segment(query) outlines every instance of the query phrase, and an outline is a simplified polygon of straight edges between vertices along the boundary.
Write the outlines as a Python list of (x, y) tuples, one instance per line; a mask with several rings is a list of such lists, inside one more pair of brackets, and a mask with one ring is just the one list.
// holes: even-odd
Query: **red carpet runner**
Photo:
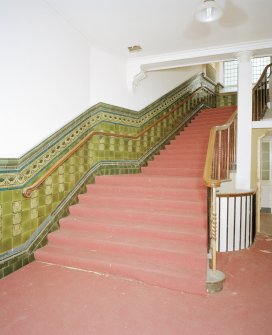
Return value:
[(206, 189), (202, 177), (210, 129), (214, 125), (223, 124), (234, 111), (234, 107), (223, 108), (203, 110), (158, 156), (146, 167), (142, 168), (142, 174), (96, 177), (96, 183), (88, 186), (87, 193), (79, 196), (79, 204), (70, 207), (70, 215), (60, 221), (61, 229), (48, 235), (49, 244), (35, 252), (35, 260), (107, 274), (112, 274), (175, 290), (204, 295), (206, 291), (207, 247), (207, 208)]

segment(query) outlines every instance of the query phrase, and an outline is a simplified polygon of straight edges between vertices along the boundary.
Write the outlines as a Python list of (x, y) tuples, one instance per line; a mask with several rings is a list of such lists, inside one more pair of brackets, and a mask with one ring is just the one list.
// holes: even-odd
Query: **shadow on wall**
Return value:
[(248, 16), (245, 11), (240, 8), (234, 4), (231, 0), (227, 1), (224, 8), (224, 13), (222, 17), (219, 21), (219, 25), (223, 27), (238, 27), (242, 25), (243, 23), (247, 21), (248, 17)]
[[(218, 22), (219, 25), (225, 28), (229, 27), (231, 28), (238, 27), (242, 25), (247, 21), (248, 17), (245, 11), (240, 8), (236, 5), (230, 0), (228, 0), (225, 4), (222, 18)], [(209, 24), (199, 22), (193, 19), (186, 28), (184, 32), (183, 31), (183, 36), (188, 39), (201, 39), (209, 37), (213, 31), (214, 27)]]

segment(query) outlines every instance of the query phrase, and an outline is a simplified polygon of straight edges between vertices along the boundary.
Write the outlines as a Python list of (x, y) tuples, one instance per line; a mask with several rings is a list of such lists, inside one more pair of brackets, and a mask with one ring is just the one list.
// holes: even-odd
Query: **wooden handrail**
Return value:
[(210, 132), (210, 135), (208, 144), (208, 148), (206, 158), (204, 171), (203, 178), (205, 182), (208, 187), (219, 187), (221, 183), (219, 180), (216, 180), (212, 179), (212, 168), (214, 153), (215, 140), (216, 136), (216, 131), (215, 127), (213, 127)]
[(210, 133), (206, 158), (204, 170), (203, 178), (205, 182), (208, 187), (218, 187), (222, 184), (220, 179), (213, 179), (212, 176), (213, 164), (213, 160), (215, 152), (214, 152), (216, 137), (216, 133), (219, 131), (228, 130), (234, 121), (237, 115), (237, 109), (230, 117), (224, 125), (216, 126), (212, 127)]
[(138, 134), (134, 136), (131, 135), (117, 134), (109, 132), (97, 131), (92, 131), (87, 135), (79, 142), (68, 152), (63, 156), (43, 174), (38, 180), (28, 187), (23, 190), (23, 197), (29, 198), (34, 190), (40, 187), (49, 176), (67, 160), (83, 145), (91, 138), (96, 135), (109, 136), (118, 138), (137, 139), (144, 135), (147, 132), (154, 127), (160, 122), (167, 118), (171, 115), (179, 108), (193, 97), (198, 91), (203, 90), (213, 94), (216, 93), (206, 87), (201, 86), (194, 91), (191, 95), (186, 98), (179, 104), (170, 111), (155, 121), (150, 125), (143, 130)]
[(238, 193), (240, 192), (234, 193), (217, 193), (216, 196), (219, 197), (234, 197), (247, 196), (256, 194), (257, 189), (254, 189), (254, 190), (246, 192), (244, 192)]

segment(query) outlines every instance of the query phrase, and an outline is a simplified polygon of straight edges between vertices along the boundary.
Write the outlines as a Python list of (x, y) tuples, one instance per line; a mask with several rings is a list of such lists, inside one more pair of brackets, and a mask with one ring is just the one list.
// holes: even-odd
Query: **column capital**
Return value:
[(238, 53), (237, 54), (237, 58), (240, 64), (240, 62), (249, 62), (251, 60), (253, 53), (252, 55), (252, 51), (243, 51)]

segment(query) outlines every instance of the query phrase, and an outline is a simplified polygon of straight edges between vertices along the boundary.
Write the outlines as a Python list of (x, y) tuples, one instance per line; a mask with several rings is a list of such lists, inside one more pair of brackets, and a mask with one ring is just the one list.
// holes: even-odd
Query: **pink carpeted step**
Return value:
[(206, 204), (203, 200), (197, 201), (187, 201), (168, 199), (164, 199), (136, 197), (135, 198), (129, 197), (124, 197), (116, 196), (114, 197), (100, 196), (93, 194), (83, 194), (79, 196), (80, 203), (87, 205), (91, 208), (101, 206), (105, 208), (132, 209), (138, 209), (162, 212), (170, 212), (174, 214), (180, 214), (178, 213), (188, 214), (192, 211), (201, 213), (206, 212), (207, 208)]
[(198, 135), (209, 135), (210, 133), (210, 129), (204, 128), (205, 129), (200, 129), (197, 127), (195, 127), (191, 126), (193, 127), (189, 127), (188, 126), (187, 131), (190, 131), (191, 135), (191, 136)]
[(173, 176), (192, 177), (201, 177), (203, 174), (203, 169), (183, 168), (182, 169), (182, 164), (181, 167), (149, 167), (151, 166), (146, 167), (142, 167), (141, 170), (143, 174), (156, 175), (161, 175), (168, 176), (166, 175)]
[(192, 129), (197, 130), (199, 130), (201, 132), (210, 132), (210, 128), (212, 128), (214, 124), (214, 123), (207, 124), (204, 122), (200, 123), (202, 122), (192, 121), (192, 123), (188, 124), (187, 129), (194, 130)]
[(98, 219), (99, 218), (84, 218), (69, 216), (60, 220), (60, 225), (63, 229), (82, 231), (105, 232), (109, 232), (117, 234), (121, 234), (131, 236), (138, 236), (162, 238), (173, 240), (188, 241), (199, 243), (206, 243), (206, 230), (202, 227), (195, 226), (189, 223), (180, 225), (171, 224), (171, 219), (167, 225), (159, 224), (155, 222), (123, 222), (111, 220), (109, 221), (106, 217)]
[(224, 124), (230, 117), (233, 113), (234, 112), (229, 112), (227, 113), (223, 113), (225, 114), (218, 117), (219, 116), (209, 115), (201, 115), (199, 116), (191, 122), (202, 124), (208, 123), (206, 124), (211, 127), (213, 127), (212, 126)]
[(172, 154), (173, 154), (184, 157), (185, 160), (187, 156), (190, 157), (193, 155), (194, 155), (195, 159), (198, 160), (203, 160), (203, 157), (206, 157), (206, 151), (202, 149), (198, 150), (195, 150), (191, 148), (184, 148), (181, 144), (181, 146), (170, 147), (166, 149), (165, 150), (165, 151), (160, 154), (163, 155), (168, 156)]
[(124, 186), (104, 185), (92, 184), (87, 186), (87, 193), (99, 195), (112, 196), (119, 196), (132, 197), (139, 196), (145, 198), (152, 198), (156, 197), (158, 199), (189, 200), (206, 200), (207, 191), (204, 189), (197, 189), (175, 188), (163, 187), (165, 188), (157, 187), (150, 187), (146, 186), (138, 187), (137, 186), (133, 187)]
[(229, 118), (232, 114), (233, 113), (228, 113), (230, 114), (226, 115), (223, 117), (218, 118), (212, 121), (207, 120), (207, 118), (202, 118), (200, 117), (192, 121), (189, 125), (190, 126), (203, 127), (210, 128), (210, 129), (214, 126), (219, 125), (223, 125)]
[(146, 262), (140, 257), (135, 258), (125, 254), (119, 255), (113, 255), (110, 253), (98, 253), (94, 251), (87, 251), (83, 250), (74, 252), (72, 248), (62, 248), (49, 245), (39, 250), (35, 253), (36, 259), (40, 261), (82, 269), (100, 273), (106, 273), (119, 276), (130, 278), (146, 282), (148, 284), (154, 285), (184, 292), (203, 295), (206, 291), (206, 265), (196, 270), (192, 269), (185, 271), (176, 266), (174, 268), (162, 266), (160, 261), (157, 265), (152, 262)]
[(205, 150), (202, 148), (194, 150), (192, 146), (187, 148), (185, 147), (186, 143), (184, 145), (181, 141), (180, 145), (176, 145), (173, 147), (170, 146), (165, 148), (165, 149), (162, 153), (161, 151), (161, 155), (167, 155), (175, 153), (175, 154), (179, 154), (188, 155), (189, 157), (194, 156), (198, 159), (199, 155), (200, 156), (204, 158), (206, 157), (206, 150)]
[(175, 150), (165, 150), (165, 151), (161, 153), (161, 157), (166, 157), (170, 159), (176, 158), (178, 159), (182, 159), (185, 161), (197, 161), (203, 163), (204, 163), (206, 158), (206, 154), (202, 153), (194, 154), (196, 153), (191, 152), (186, 154)]
[(190, 139), (184, 139), (181, 135), (180, 137), (175, 139), (176, 140), (171, 141), (171, 144), (167, 144), (165, 148), (166, 149), (167, 149), (171, 146), (172, 148), (179, 147), (184, 147), (184, 149), (190, 148), (195, 149), (202, 149), (207, 150), (207, 141), (198, 141)]
[(186, 160), (181, 156), (172, 156), (174, 157), (168, 156), (169, 157), (158, 155), (155, 160), (149, 162), (148, 166), (153, 167), (158, 167), (165, 168), (169, 167), (170, 168), (179, 167), (197, 169), (202, 169), (202, 173), (204, 166), (204, 162), (200, 160), (197, 159), (193, 160)]
[(185, 154), (189, 154), (193, 153), (197, 155), (206, 155), (207, 149), (207, 144), (200, 146), (199, 144), (199, 146), (191, 144), (187, 144), (186, 142), (180, 141), (182, 142), (177, 142), (173, 143), (173, 145), (166, 146), (165, 150), (166, 150), (170, 152), (175, 152)]
[(194, 150), (190, 148), (186, 149), (182, 147), (178, 148), (178, 147), (174, 148), (170, 148), (164, 152), (161, 153), (161, 156), (165, 156), (169, 157), (169, 156), (173, 155), (180, 158), (184, 158), (182, 159), (185, 160), (188, 158), (188, 159), (197, 160), (201, 162), (205, 162), (206, 156), (206, 151), (204, 150)]
[(177, 138), (178, 141), (182, 141), (187, 140), (193, 142), (193, 141), (195, 142), (208, 143), (209, 135), (209, 133), (203, 135), (197, 134), (196, 133), (193, 137), (188, 133), (190, 132), (181, 132), (179, 138)]
[(94, 251), (97, 253), (102, 253), (106, 252), (115, 255), (131, 255), (131, 259), (141, 257), (142, 261), (157, 262), (165, 263), (169, 265), (172, 264), (189, 270), (191, 268), (196, 269), (205, 265), (207, 262), (205, 249), (202, 248), (201, 245), (194, 242), (184, 241), (145, 237), (141, 236), (132, 236), (120, 235), (106, 232), (100, 233), (96, 232), (64, 230), (60, 230), (49, 234), (49, 244), (58, 246), (61, 248), (73, 249), (76, 254), (79, 251)]
[(132, 222), (137, 223), (143, 223), (147, 222), (151, 224), (174, 225), (186, 225), (190, 224), (193, 226), (202, 228), (207, 226), (207, 217), (206, 213), (201, 213), (193, 211), (188, 214), (174, 213), (170, 213), (147, 210), (147, 209), (139, 211), (138, 209), (121, 210), (117, 208), (92, 208), (87, 205), (82, 204), (72, 205), (69, 209), (70, 214), (76, 217), (87, 218), (96, 218), (100, 220), (105, 219), (122, 222), (129, 224)]
[(159, 176), (150, 176), (140, 174), (130, 175), (108, 176), (96, 176), (96, 183), (102, 185), (115, 185), (138, 186), (146, 186), (144, 185), (155, 187), (165, 187), (178, 188), (182, 187), (189, 188), (205, 188), (204, 182), (203, 182), (202, 178), (187, 178), (183, 177), (171, 176), (167, 177), (158, 175)]

